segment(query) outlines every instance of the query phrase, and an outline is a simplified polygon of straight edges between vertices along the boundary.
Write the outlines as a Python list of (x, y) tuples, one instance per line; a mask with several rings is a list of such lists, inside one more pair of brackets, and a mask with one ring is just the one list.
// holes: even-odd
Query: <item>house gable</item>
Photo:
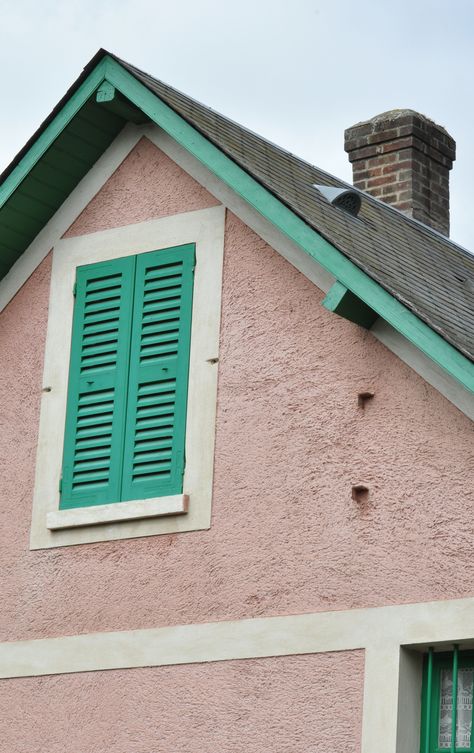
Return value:
[[(54, 143), (65, 126), (70, 127), (74, 117), (96, 92), (94, 106), (100, 109), (102, 104), (107, 113), (119, 118), (121, 127), (130, 115), (130, 108), (123, 107), (122, 96), (138, 110), (167, 133), (219, 179), (314, 261), (333, 276), (336, 282), (351, 294), (351, 318), (361, 321), (370, 321), (365, 312), (372, 311), (434, 362), (436, 368), (441, 369), (460, 383), (470, 396), (474, 391), (474, 364), (451, 345), (334, 246), (328, 242), (264, 187), (247, 173), (174, 111), (115, 59), (101, 51), (90, 63), (80, 80), (80, 85), (71, 96), (60, 103), (31, 146), (27, 145), (4, 180), (0, 194), (0, 222), (5, 211), (9, 211), (7, 200), (15, 197), (15, 190), (29, 175), (33, 167)], [(112, 102), (117, 91), (118, 106), (110, 108), (110, 102), (101, 103), (100, 88), (105, 82)], [(18, 240), (16, 249), (19, 254), (26, 241)], [(353, 315), (359, 300), (362, 315)], [(42, 223), (37, 219), (33, 233), (39, 231)], [(78, 181), (84, 172), (76, 170), (76, 177)], [(91, 157), (92, 163), (98, 156), (95, 152)], [(339, 286), (331, 297), (338, 296)], [(344, 312), (345, 306), (340, 306), (339, 311)], [(119, 130), (115, 121), (115, 133)]]
[[(136, 675), (134, 704), (148, 680), (167, 679), (175, 711), (188, 681), (196, 701), (196, 723), (208, 718), (199, 701), (209, 688), (225, 686), (233, 672), (238, 688), (226, 698), (233, 711), (219, 720), (235, 719), (235, 704), (250, 691), (245, 720), (255, 723), (254, 705), (278, 719), (286, 708), (285, 683), (274, 682), (278, 672), (284, 673), (293, 703), (310, 719), (302, 745), (315, 739), (313, 712), (323, 695), (323, 718), (336, 718), (343, 745), (353, 738), (357, 750), (364, 692), (363, 750), (394, 749), (401, 645), (472, 636), (472, 599), (427, 605), (404, 602), (470, 596), (472, 508), (468, 481), (471, 464), (471, 423), (363, 329), (329, 313), (321, 304), (325, 293), (336, 281), (228, 187), (155, 126), (127, 126), (111, 145), (107, 159), (94, 167), (73, 193), (77, 223), (66, 205), (50, 221), (50, 245), (43, 236), (43, 252), (55, 245), (62, 253), (105, 234), (115, 241), (125, 228), (133, 242), (147, 223), (173, 221), (204, 212), (225, 212), (225, 254), (212, 526), (184, 533), (171, 521), (165, 536), (29, 552), (27, 538), (32, 492), (32, 472), (41, 387), (41, 366), (48, 305), (49, 256), (2, 314), (4, 352), (10, 363), (1, 403), (14, 427), (0, 438), (6, 470), (0, 481), (7, 535), (0, 557), (2, 572), (0, 630), (1, 675), (18, 679), (4, 683), (8, 702), (24, 703), (49, 680), (18, 680), (19, 675), (95, 672), (67, 678), (62, 697), (77, 690), (81, 701), (115, 698), (129, 676)], [(164, 168), (159, 197), (152, 195), (152, 184), (139, 185), (136, 177), (149, 161)], [(43, 717), (44, 738), (61, 744), (66, 728), (60, 711)], [(177, 723), (169, 734), (170, 743), (196, 739)], [(120, 697), (100, 723), (108, 728), (115, 723)], [(120, 229), (120, 200), (129, 194), (132, 206), (123, 208), (128, 224)], [(351, 487), (368, 486), (368, 499), (352, 498)], [(268, 718), (262, 718), (258, 740), (268, 740)], [(120, 683), (111, 683), (100, 670), (117, 670)], [(286, 723), (281, 730), (292, 747), (295, 731)], [(416, 707), (417, 681), (404, 696)], [(98, 716), (91, 715), (87, 729), (92, 741)], [(140, 216), (144, 204), (160, 218)], [(146, 714), (137, 714), (137, 740)], [(127, 737), (118, 721), (117, 745)], [(358, 395), (375, 393), (362, 407)], [(183, 667), (137, 669), (172, 663)], [(44, 709), (33, 701), (33, 713), (40, 717)], [(415, 713), (411, 734), (419, 738)], [(49, 684), (62, 686), (65, 678), (57, 677)], [(456, 558), (445, 541), (455, 541)], [(298, 264), (312, 282), (292, 268)], [(72, 278), (64, 293), (72, 296)], [(304, 657), (281, 659), (292, 652)], [(306, 655), (336, 651), (333, 656)], [(211, 201), (225, 206), (199, 206)]]
[[(446, 521), (456, 519), (463, 529), (469, 530), (471, 511), (466, 475), (470, 461), (470, 422), (372, 337), (371, 333), (331, 314), (320, 304), (324, 295), (231, 211), (227, 211), (226, 223), (212, 527), (185, 533), (186, 515), (168, 523), (164, 536), (75, 547), (66, 555), (57, 550), (27, 551), (27, 539), (32, 491), (32, 468), (23, 474), (24, 457), (34, 459), (40, 389), (50, 384), (40, 380), (49, 283), (49, 258), (2, 314), (5, 352), (11, 364), (3, 398), (4, 411), (13, 409), (9, 381), (15, 381), (15, 432), (2, 434), (3, 456), (7, 469), (0, 493), (11, 534), (1, 555), (6, 599), (0, 627), (6, 639), (60, 635), (78, 631), (131, 630), (154, 625), (338, 609), (439, 598), (447, 591), (460, 598), (470, 594), (471, 547), (468, 538), (460, 544), (455, 572), (450, 564), (450, 552), (438, 546)], [(113, 176), (94, 203), (91, 221), (100, 215), (107, 226), (118, 215), (108, 199), (115, 183)], [(360, 506), (351, 497), (351, 486), (362, 482), (369, 487), (369, 502)], [(22, 572), (24, 594), (37, 596), (17, 609), (14, 583)], [(182, 196), (183, 174), (174, 168), (174, 182), (165, 186), (168, 195)], [(97, 234), (87, 234), (65, 239), (62, 251), (79, 242), (86, 249)], [(100, 540), (99, 527), (84, 528), (82, 542)], [(375, 397), (362, 409), (358, 404), (359, 392), (374, 391)], [(62, 579), (54, 579), (56, 557), (63, 556)], [(419, 564), (420, 538), (411, 531), (423, 532), (424, 562)], [(128, 225), (131, 239), (139, 233), (142, 223)], [(55, 531), (55, 545), (69, 535)], [(134, 188), (135, 162), (128, 167)], [(53, 597), (55, 617), (47, 620)], [(45, 528), (44, 517), (37, 517), (38, 526)], [(110, 610), (100, 611), (105, 598)], [(203, 193), (196, 187), (195, 200)]]

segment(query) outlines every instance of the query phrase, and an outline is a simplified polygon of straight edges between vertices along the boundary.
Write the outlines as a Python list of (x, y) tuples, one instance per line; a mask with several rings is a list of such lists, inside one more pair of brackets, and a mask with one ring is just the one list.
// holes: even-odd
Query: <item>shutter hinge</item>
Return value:
[(62, 487), (63, 479), (61, 475), (59, 482), (59, 493), (62, 494)]
[(77, 291), (77, 282), (75, 281), (73, 285), (73, 296), (76, 297)]

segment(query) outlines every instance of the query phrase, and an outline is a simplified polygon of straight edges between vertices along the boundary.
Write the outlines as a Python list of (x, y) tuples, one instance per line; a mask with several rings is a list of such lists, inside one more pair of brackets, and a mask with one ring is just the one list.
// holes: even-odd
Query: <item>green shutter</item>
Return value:
[(79, 267), (77, 271), (77, 282), (72, 336), (60, 509), (120, 501), (123, 443), (134, 282), (135, 256)]
[(470, 651), (460, 651), (458, 646), (454, 643), (452, 652), (435, 653), (431, 647), (424, 663), (421, 718), (421, 753), (459, 753), (474, 753), (474, 712), (473, 695), (474, 673), (474, 653)]
[(195, 249), (193, 244), (142, 254), (137, 257), (135, 291), (130, 363), (129, 387), (123, 473), (122, 500), (129, 500), (181, 493), (184, 468), (185, 431)]

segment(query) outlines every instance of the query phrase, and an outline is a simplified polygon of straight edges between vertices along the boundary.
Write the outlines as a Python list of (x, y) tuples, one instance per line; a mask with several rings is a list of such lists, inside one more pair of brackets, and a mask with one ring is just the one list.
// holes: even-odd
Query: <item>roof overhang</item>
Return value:
[(335, 287), (326, 297), (324, 304), (328, 309), (367, 327), (379, 316), (470, 392), (474, 394), (474, 364), (311, 227), (140, 81), (111, 54), (101, 49), (85, 68), (81, 75), (0, 178), (0, 280), (6, 274), (127, 122), (154, 122), (254, 209), (336, 279)]

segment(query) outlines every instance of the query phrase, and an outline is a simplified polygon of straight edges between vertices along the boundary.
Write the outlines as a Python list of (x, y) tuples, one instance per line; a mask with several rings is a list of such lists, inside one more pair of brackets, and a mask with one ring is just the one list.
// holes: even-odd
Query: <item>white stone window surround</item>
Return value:
[[(225, 207), (217, 206), (76, 237), (61, 239), (54, 246), (36, 469), (30, 548), (36, 549), (210, 528), (217, 388), (217, 376), (225, 218)], [(196, 250), (186, 431), (186, 462), (182, 495), (59, 511), (59, 482), (61, 473), (74, 297), (73, 288), (77, 266), (180, 245), (195, 242)]]

